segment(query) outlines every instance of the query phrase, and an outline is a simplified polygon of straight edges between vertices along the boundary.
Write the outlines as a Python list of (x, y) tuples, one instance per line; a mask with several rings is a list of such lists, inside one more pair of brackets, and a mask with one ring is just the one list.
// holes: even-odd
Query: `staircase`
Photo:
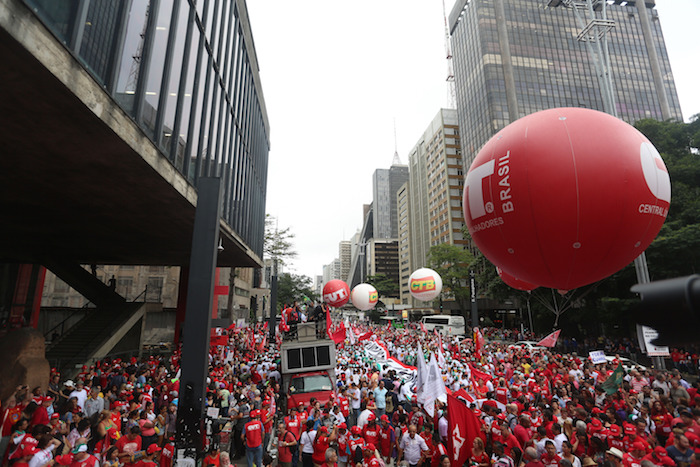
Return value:
[(85, 317), (63, 333), (58, 340), (46, 346), (46, 357), (52, 366), (60, 370), (63, 375), (70, 377), (75, 376), (76, 369), (89, 361), (104, 358), (145, 314), (146, 304), (139, 302), (128, 302), (111, 288), (78, 264), (58, 260), (46, 261), (45, 266), (65, 282), (94, 304), (97, 308), (89, 308)]
[(97, 360), (105, 357), (110, 351), (133, 327), (145, 314), (146, 304), (139, 302), (108, 306), (91, 310), (83, 319), (73, 326), (56, 342), (49, 345), (46, 350), (46, 356), (52, 366), (60, 370), (62, 374), (72, 378), (76, 368), (91, 360)]

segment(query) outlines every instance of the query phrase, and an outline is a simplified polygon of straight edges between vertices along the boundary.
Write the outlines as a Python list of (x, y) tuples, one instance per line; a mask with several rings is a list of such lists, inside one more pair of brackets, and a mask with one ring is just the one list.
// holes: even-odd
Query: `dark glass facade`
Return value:
[[(565, 7), (550, 8), (547, 0), (458, 0), (450, 16), (450, 23), (454, 60), (458, 113), (464, 162), (467, 167), (483, 145), (491, 136), (514, 120), (537, 111), (557, 107), (582, 107), (604, 110), (594, 64), (585, 45), (576, 39), (580, 30), (573, 12)], [(607, 34), (618, 116), (629, 123), (645, 118), (664, 119), (658, 94), (656, 90), (638, 7), (632, 2), (607, 2), (607, 18), (615, 21), (615, 27)], [(657, 12), (647, 4), (646, 9), (650, 23), (651, 39), (656, 46), (663, 88), (669, 105), (670, 118), (682, 120), (680, 107)], [(511, 85), (517, 102), (516, 112), (508, 105), (506, 87)], [(507, 75), (507, 65), (512, 65), (512, 74)], [(505, 25), (499, 33), (498, 24)], [(500, 14), (505, 15), (500, 23)]]
[(269, 144), (269, 127), (245, 0), (23, 0), (74, 55), (193, 186), (201, 176), (220, 176), (225, 188), (222, 217), (258, 256), (262, 257)]

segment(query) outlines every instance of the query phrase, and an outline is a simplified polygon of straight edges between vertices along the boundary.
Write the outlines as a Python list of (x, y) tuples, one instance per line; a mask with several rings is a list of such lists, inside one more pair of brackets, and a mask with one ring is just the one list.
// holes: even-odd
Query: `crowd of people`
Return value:
[[(220, 418), (230, 422), (230, 443), (221, 443), (219, 434), (207, 439), (202, 466), (225, 467), (244, 457), (249, 466), (263, 467), (275, 462), (283, 467), (383, 466), (400, 465), (431, 467), (455, 465), (449, 450), (464, 439), (448, 432), (449, 412), (445, 398), (437, 398), (429, 408), (418, 402), (415, 381), (380, 363), (365, 351), (368, 342), (380, 341), (396, 360), (408, 366), (439, 352), (443, 382), (450, 394), (460, 394), (481, 425), (466, 463), (475, 467), (635, 467), (700, 465), (700, 399), (698, 383), (689, 384), (680, 371), (630, 368), (612, 392), (602, 384), (619, 366), (615, 360), (597, 365), (582, 355), (546, 349), (527, 350), (493, 338), (500, 330), (483, 329), (487, 342), (482, 348), (472, 338), (440, 337), (416, 326), (400, 329), (358, 323), (347, 330), (354, 335), (338, 346), (336, 386), (327, 399), (287, 407), (281, 389), (279, 342), (267, 341), (267, 328), (261, 325), (233, 330), (211, 350), (206, 406), (217, 409)], [(179, 353), (170, 356), (128, 360), (108, 359), (83, 368), (78, 376), (68, 381), (54, 370), (47, 388), (18, 387), (13, 395), (2, 402), (0, 453), (3, 466), (40, 467), (56, 464), (78, 467), (170, 467), (173, 461), (179, 391)]]

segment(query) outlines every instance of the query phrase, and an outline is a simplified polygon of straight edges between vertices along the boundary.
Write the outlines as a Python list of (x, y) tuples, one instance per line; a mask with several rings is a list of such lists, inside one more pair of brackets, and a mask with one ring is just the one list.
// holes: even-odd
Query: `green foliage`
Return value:
[(285, 304), (291, 304), (295, 301), (303, 302), (307, 299), (312, 300), (317, 300), (317, 296), (313, 290), (311, 280), (308, 276), (285, 273), (281, 273), (278, 279), (277, 300), (278, 308), (280, 308)]
[(399, 284), (395, 281), (390, 278), (383, 273), (377, 273), (379, 274), (367, 276), (366, 282), (374, 286), (377, 290), (380, 297), (399, 297)]
[(453, 297), (461, 310), (462, 314), (466, 312), (468, 304), (470, 300), (471, 293), (467, 282), (469, 277), (469, 270), (475, 262), (475, 260), (471, 253), (461, 247), (447, 243), (443, 243), (431, 247), (428, 254), (428, 265), (441, 276), (443, 284), (443, 292), (449, 296)]

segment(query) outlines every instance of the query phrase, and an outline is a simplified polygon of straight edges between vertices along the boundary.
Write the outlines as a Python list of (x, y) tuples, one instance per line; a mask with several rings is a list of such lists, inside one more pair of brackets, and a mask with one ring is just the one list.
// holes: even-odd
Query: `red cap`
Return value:
[(662, 457), (667, 456), (667, 452), (665, 448), (662, 446), (658, 446), (654, 449), (654, 453), (659, 457)]
[(28, 445), (23, 448), (22, 452), (22, 456), (28, 456), (33, 455), (41, 450), (37, 449), (34, 445)]
[(359, 426), (355, 425), (353, 426), (352, 426), (350, 430), (353, 435), (359, 435), (362, 433), (362, 429)]
[(376, 419), (376, 415), (374, 413), (370, 413), (367, 418), (368, 422), (375, 421)]
[(595, 431), (601, 431), (603, 427), (602, 428), (602, 423), (599, 419), (593, 418), (590, 423), (589, 426), (590, 430)]
[(636, 433), (636, 429), (634, 425), (630, 424), (625, 424), (624, 427), (624, 433), (628, 435), (632, 435)]
[(622, 430), (620, 426), (616, 424), (612, 424), (609, 428), (609, 432), (611, 436), (616, 437), (620, 436), (622, 434)]
[(631, 449), (634, 450), (638, 450), (645, 451), (646, 449), (646, 447), (643, 442), (637, 441), (633, 443), (632, 442)]
[(602, 414), (604, 413), (600, 408), (596, 407), (594, 407), (591, 411), (592, 414)]
[(346, 423), (342, 422), (344, 423), (340, 423), (338, 426), (339, 429), (347, 429), (347, 427)]
[(367, 443), (365, 447), (365, 450), (374, 451), (377, 449), (373, 443)]
[(328, 433), (328, 428), (325, 426), (321, 426), (319, 429), (320, 432), (324, 433)]
[(506, 420), (506, 418), (507, 418), (505, 413), (502, 412), (498, 414), (496, 418), (500, 420)]
[(385, 414), (384, 414), (380, 416), (380, 420), (383, 421), (387, 421), (388, 423), (389, 419), (388, 416)]
[(161, 449), (156, 443), (152, 443), (147, 449), (147, 454), (152, 454), (161, 450)]

